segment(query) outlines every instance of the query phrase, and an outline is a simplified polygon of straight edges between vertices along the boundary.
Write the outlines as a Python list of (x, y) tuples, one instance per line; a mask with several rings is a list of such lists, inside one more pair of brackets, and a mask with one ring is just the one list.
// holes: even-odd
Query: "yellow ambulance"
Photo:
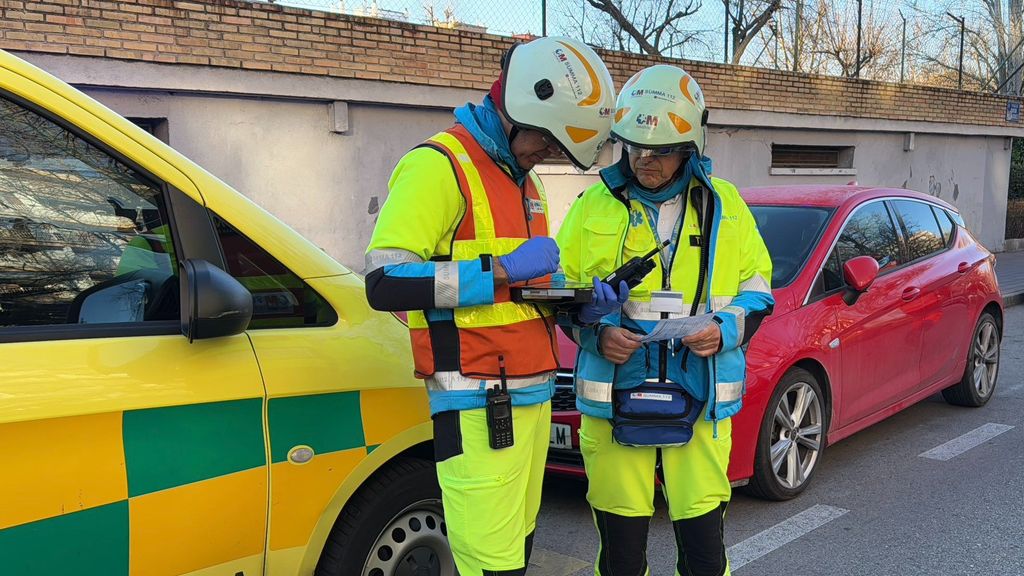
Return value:
[(7, 576), (321, 575), (338, 576), (454, 575), (433, 463), (429, 413), (424, 388), (414, 378), (406, 330), (397, 318), (368, 309), (361, 279), (249, 200), (141, 129), (63, 82), (6, 52), (0, 51), (0, 550), (0, 574)]

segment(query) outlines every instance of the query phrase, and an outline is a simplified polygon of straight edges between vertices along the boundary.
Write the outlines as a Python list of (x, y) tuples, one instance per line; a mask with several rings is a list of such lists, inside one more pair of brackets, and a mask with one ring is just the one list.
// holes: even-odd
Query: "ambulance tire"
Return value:
[(433, 462), (401, 456), (374, 474), (353, 496), (343, 509), (329, 535), (315, 571), (315, 576), (393, 576), (397, 573), (426, 574), (433, 576), (457, 576), (447, 540), (439, 487)]
[[(782, 501), (795, 498), (806, 488), (821, 463), (826, 444), (826, 434), (828, 427), (828, 407), (819, 382), (813, 374), (803, 368), (793, 367), (785, 373), (773, 392), (763, 416), (755, 451), (753, 476), (742, 491), (754, 497), (774, 501)], [(778, 410), (791, 415), (794, 410), (793, 401), (799, 393), (806, 396), (808, 405), (801, 422), (788, 428), (781, 426), (774, 416)], [(792, 446), (785, 451), (794, 450), (801, 473), (795, 477), (789, 475), (790, 460), (784, 458), (778, 470), (773, 467), (772, 456), (772, 446), (783, 447)], [(794, 442), (796, 438), (805, 435), (816, 443), (817, 450), (810, 449), (806, 442)]]

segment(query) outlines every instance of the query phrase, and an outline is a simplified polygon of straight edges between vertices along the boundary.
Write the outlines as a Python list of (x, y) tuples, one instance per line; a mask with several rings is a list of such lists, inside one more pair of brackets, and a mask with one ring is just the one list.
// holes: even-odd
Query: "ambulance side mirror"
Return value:
[(231, 275), (205, 260), (190, 260), (185, 261), (181, 266), (180, 282), (181, 304), (181, 327), (183, 335), (188, 338), (190, 343), (195, 340), (221, 337), (239, 334), (246, 330), (253, 315), (253, 299), (251, 293)]

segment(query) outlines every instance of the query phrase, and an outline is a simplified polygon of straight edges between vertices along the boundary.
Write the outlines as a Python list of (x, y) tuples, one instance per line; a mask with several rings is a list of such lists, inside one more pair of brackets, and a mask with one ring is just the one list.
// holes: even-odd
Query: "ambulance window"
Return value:
[(222, 219), (214, 215), (214, 220), (229, 273), (245, 286), (253, 294), (254, 310), (249, 329), (290, 328), (333, 325), (339, 319), (332, 307), (315, 291), (277, 260)]
[(137, 323), (178, 320), (180, 312), (176, 258), (161, 187), (143, 174), (62, 125), (10, 99), (0, 96), (0, 328), (64, 325)]

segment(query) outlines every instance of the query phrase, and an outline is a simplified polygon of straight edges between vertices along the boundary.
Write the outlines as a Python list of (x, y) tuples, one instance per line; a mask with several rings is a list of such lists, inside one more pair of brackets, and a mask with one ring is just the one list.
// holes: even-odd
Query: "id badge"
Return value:
[(663, 313), (682, 314), (684, 310), (683, 294), (681, 292), (663, 291), (655, 291), (651, 293), (650, 308), (652, 312)]

